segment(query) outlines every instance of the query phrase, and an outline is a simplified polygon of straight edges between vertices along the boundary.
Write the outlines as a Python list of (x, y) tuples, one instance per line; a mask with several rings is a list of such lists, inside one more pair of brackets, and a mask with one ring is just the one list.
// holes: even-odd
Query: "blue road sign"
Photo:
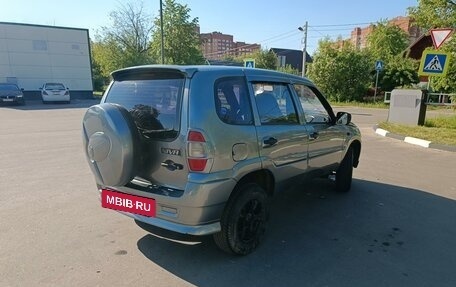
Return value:
[(244, 62), (244, 67), (251, 68), (255, 68), (255, 59), (245, 59)]
[(384, 66), (384, 65), (383, 61), (379, 60), (377, 60), (375, 65), (375, 69), (376, 71), (380, 71), (383, 70)]
[(429, 50), (424, 52), (422, 57), (418, 74), (420, 75), (437, 76), (441, 76), (445, 75), (448, 69), (449, 63), (449, 57), (450, 57), (449, 53), (433, 51)]

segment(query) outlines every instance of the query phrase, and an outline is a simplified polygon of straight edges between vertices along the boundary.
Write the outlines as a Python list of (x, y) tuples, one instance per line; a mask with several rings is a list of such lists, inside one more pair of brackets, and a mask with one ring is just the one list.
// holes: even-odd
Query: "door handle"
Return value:
[(273, 137), (270, 137), (263, 140), (263, 147), (269, 147), (275, 145), (278, 141), (277, 139)]
[(171, 171), (177, 170), (181, 170), (183, 169), (183, 165), (182, 164), (174, 163), (174, 162), (170, 160), (167, 160), (163, 162), (162, 161), (161, 166), (162, 166), (166, 168)]
[(310, 140), (314, 140), (318, 138), (319, 134), (318, 132), (314, 132), (310, 134), (309, 133), (309, 138)]

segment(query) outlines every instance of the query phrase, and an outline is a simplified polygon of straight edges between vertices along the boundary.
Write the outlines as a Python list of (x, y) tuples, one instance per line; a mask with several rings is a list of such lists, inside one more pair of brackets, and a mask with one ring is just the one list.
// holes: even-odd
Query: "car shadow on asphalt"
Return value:
[(73, 99), (70, 104), (62, 102), (62, 103), (57, 102), (44, 104), (40, 101), (27, 101), (25, 105), (21, 105), (5, 104), (0, 105), (0, 109), (9, 109), (24, 110), (24, 111), (31, 110), (46, 110), (65, 109), (84, 108), (88, 108), (93, 105), (99, 104), (101, 99)]
[(333, 183), (326, 180), (317, 180), (277, 193), (274, 197), (267, 234), (261, 246), (252, 254), (242, 257), (228, 255), (218, 250), (210, 237), (190, 238), (193, 245), (179, 243), (149, 234), (138, 240), (137, 245), (144, 256), (167, 271), (196, 286), (453, 286), (456, 276), (453, 269), (456, 264), (456, 252), (454, 246), (456, 235), (456, 201), (413, 189), (376, 182), (354, 179), (352, 189), (348, 194), (341, 194), (333, 191)]

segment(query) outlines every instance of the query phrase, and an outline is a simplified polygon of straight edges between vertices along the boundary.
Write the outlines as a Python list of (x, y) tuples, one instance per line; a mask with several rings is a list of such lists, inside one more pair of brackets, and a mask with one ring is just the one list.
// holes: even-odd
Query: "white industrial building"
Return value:
[(39, 98), (39, 88), (46, 82), (59, 82), (69, 87), (72, 98), (91, 98), (93, 89), (90, 48), (89, 31), (85, 29), (13, 23), (0, 22), (0, 82), (16, 83), (19, 87), (24, 89), (26, 98)]

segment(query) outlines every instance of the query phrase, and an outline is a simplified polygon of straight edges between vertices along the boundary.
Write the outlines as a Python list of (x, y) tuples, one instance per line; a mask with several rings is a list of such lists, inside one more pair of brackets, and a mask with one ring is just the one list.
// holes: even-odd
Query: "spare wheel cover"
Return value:
[(134, 177), (135, 151), (136, 136), (134, 126), (127, 110), (121, 106), (115, 104), (103, 103), (89, 108), (86, 112), (83, 119), (83, 136), (85, 153), (90, 167), (98, 183), (107, 186), (119, 186), (127, 184)]

